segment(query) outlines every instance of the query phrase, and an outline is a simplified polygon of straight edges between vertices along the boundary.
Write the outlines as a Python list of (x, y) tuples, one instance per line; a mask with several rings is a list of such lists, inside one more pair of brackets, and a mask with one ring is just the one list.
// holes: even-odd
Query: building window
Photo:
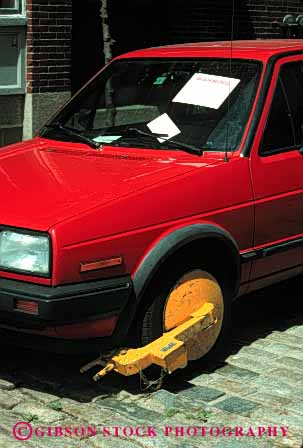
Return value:
[(3, 13), (4, 15), (9, 14), (20, 14), (21, 12), (21, 4), (20, 0), (0, 0), (0, 12), (1, 16)]
[(24, 33), (22, 29), (12, 28), (4, 28), (0, 27), (0, 94), (20, 93), (24, 93), (24, 63), (25, 65), (24, 56)]
[(25, 29), (26, 21), (24, 4), (24, 0), (0, 0), (0, 95), (25, 93)]

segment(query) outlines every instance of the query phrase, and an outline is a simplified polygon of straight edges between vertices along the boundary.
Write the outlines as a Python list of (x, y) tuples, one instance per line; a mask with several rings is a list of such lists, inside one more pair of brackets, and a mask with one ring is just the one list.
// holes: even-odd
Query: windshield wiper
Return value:
[(139, 128), (131, 127), (127, 129), (127, 131), (136, 133), (142, 135), (157, 138), (163, 138), (168, 137), (168, 134), (164, 134), (148, 132), (140, 130)]
[(85, 143), (91, 147), (95, 149), (97, 149), (101, 147), (101, 145), (88, 137), (87, 137), (72, 130), (68, 128), (67, 128), (58, 122), (52, 124), (44, 126), (47, 128), (53, 129), (57, 129), (68, 135), (77, 139), (81, 142)]
[(203, 150), (195, 147), (195, 146), (185, 143), (172, 139), (167, 138), (169, 134), (162, 134), (152, 133), (146, 132), (134, 127), (135, 128), (132, 127), (127, 129), (128, 131), (137, 133), (137, 134), (156, 138), (156, 139), (160, 138), (164, 140), (177, 146), (179, 149), (191, 154), (194, 154), (200, 156), (203, 154)]

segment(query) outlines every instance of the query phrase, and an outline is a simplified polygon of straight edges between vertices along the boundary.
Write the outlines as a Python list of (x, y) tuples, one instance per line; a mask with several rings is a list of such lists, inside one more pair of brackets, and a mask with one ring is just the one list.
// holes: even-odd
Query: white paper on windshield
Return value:
[(164, 113), (158, 117), (147, 124), (147, 126), (150, 130), (152, 133), (161, 134), (165, 134), (168, 136), (164, 138), (158, 138), (158, 141), (162, 143), (166, 140), (171, 138), (181, 133), (180, 129), (178, 128), (168, 115), (168, 114)]
[(175, 102), (188, 104), (207, 107), (215, 109), (218, 109), (235, 88), (241, 80), (238, 79), (218, 76), (201, 73), (195, 73), (174, 98), (172, 101)]
[(101, 135), (102, 136), (98, 136), (92, 139), (95, 140), (93, 141), (100, 143), (105, 143), (109, 144), (114, 141), (120, 138), (121, 138), (121, 136), (117, 136)]

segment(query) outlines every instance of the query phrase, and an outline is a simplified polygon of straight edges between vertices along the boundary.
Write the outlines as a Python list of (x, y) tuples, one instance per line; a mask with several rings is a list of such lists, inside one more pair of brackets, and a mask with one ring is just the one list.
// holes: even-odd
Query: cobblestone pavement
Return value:
[[(97, 385), (90, 381), (91, 374), (81, 376), (78, 372), (79, 366), (90, 359), (54, 355), (2, 345), (0, 372), (0, 448), (26, 447), (31, 448), (72, 448), (179, 447), (240, 448), (301, 447), (303, 436), (303, 305), (301, 293), (303, 282), (300, 278), (243, 298), (236, 303), (234, 309), (232, 342), (222, 359), (213, 365), (197, 362), (169, 377), (161, 390), (150, 393), (141, 393), (137, 377), (126, 378), (113, 374)], [(12, 429), (18, 421), (29, 422), (40, 436), (34, 435), (29, 441), (20, 442), (14, 439)], [(88, 428), (82, 435), (80, 428), (74, 437), (55, 437), (54, 427)], [(222, 431), (223, 426), (231, 427), (233, 432), (230, 437), (228, 428), (223, 436)], [(132, 435), (130, 428), (140, 427), (138, 435)], [(264, 436), (258, 437), (258, 427), (264, 427)], [(216, 437), (217, 428), (221, 428), (221, 435)], [(51, 437), (47, 433), (48, 427), (52, 427)], [(142, 436), (143, 426), (146, 435), (149, 427), (149, 435)], [(102, 427), (108, 427), (107, 432), (102, 434)], [(96, 425), (98, 435), (92, 435)], [(42, 428), (47, 432), (43, 437)], [(281, 428), (285, 428), (286, 437)]]

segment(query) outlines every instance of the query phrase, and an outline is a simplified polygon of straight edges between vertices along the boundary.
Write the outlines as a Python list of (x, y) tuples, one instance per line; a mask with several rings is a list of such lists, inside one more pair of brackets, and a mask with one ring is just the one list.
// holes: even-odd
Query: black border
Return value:
[(229, 249), (231, 256), (231, 263), (233, 263), (233, 270), (235, 274), (235, 280), (232, 293), (233, 297), (236, 297), (240, 286), (240, 282), (241, 270), (240, 266), (241, 262), (240, 257), (240, 253), (236, 242), (232, 236), (225, 230), (213, 224), (197, 223), (178, 228), (160, 239), (157, 243), (145, 256), (141, 262), (139, 267), (133, 278), (133, 284), (137, 302), (140, 302), (147, 287), (151, 279), (157, 270), (167, 258), (189, 243), (207, 238), (215, 238), (220, 241)]
[[(131, 276), (127, 275), (122, 277), (85, 282), (69, 285), (64, 285), (55, 287), (35, 284), (25, 283), (16, 280), (6, 279), (0, 279), (0, 322), (4, 325), (13, 326), (17, 328), (28, 328), (62, 325), (74, 323), (79, 323), (116, 314), (120, 315), (126, 307), (133, 290)], [(39, 308), (39, 314), (35, 316), (15, 309), (16, 300), (23, 300), (37, 303)]]
[(280, 253), (299, 247), (303, 247), (303, 237), (297, 238), (292, 240), (281, 243), (271, 245), (264, 248), (249, 251), (241, 254), (241, 260), (242, 264), (248, 262)]

